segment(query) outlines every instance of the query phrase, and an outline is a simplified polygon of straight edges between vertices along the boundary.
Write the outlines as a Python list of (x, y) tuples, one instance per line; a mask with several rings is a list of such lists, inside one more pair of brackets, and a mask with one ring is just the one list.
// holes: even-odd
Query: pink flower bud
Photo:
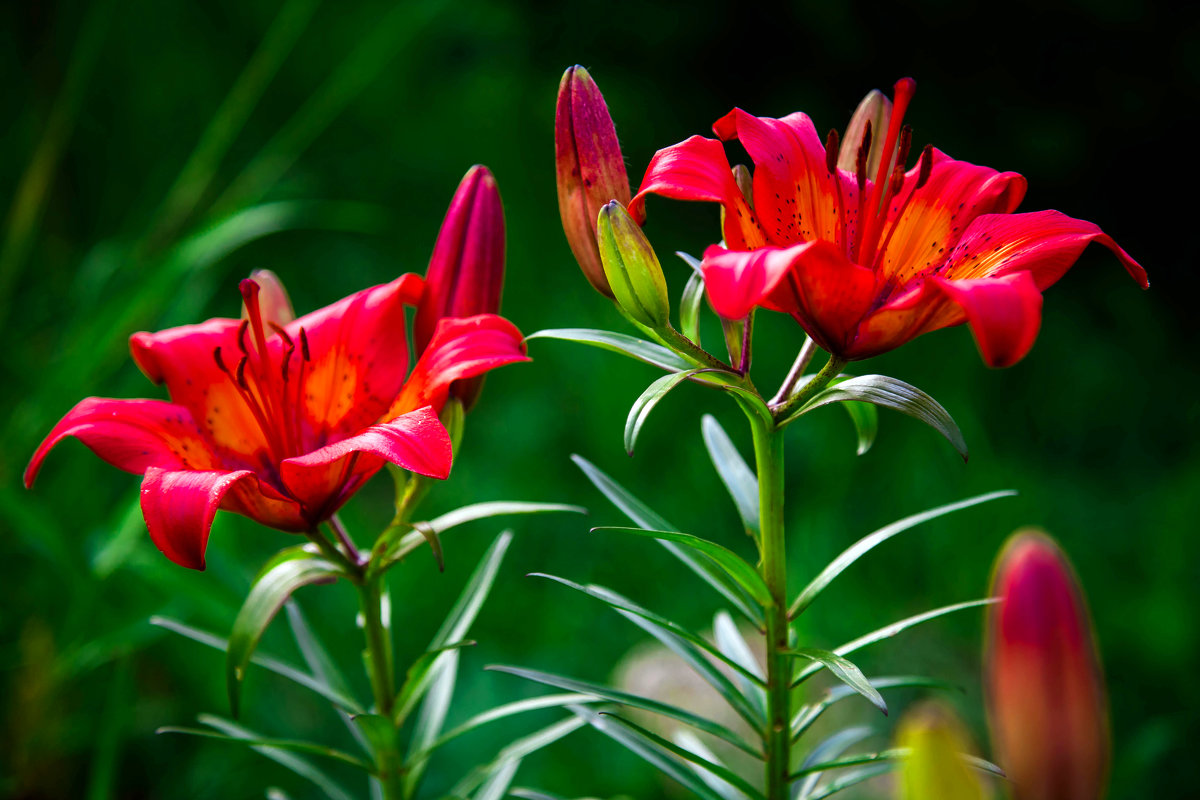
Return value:
[[(505, 230), (502, 203), (495, 178), (485, 166), (475, 165), (466, 173), (452, 199), (437, 238), (426, 275), (425, 288), (414, 319), (414, 347), (419, 356), (433, 337), (438, 322), (445, 318), (458, 318), (498, 312), (500, 305), (505, 253)], [(466, 409), (473, 404), (482, 386), (482, 377), (465, 381), (456, 381), (450, 393), (461, 400)]]
[(614, 199), (627, 207), (631, 197), (628, 179), (613, 123), (602, 95), (585, 68), (575, 65), (565, 71), (560, 84), (556, 109), (556, 130), (557, 186), (561, 219), (570, 247), (587, 278), (598, 291), (611, 298), (613, 294), (605, 275), (597, 244), (596, 225), (598, 214), (604, 204)]
[(990, 612), (984, 664), (990, 727), (999, 762), (1011, 778), (1014, 800), (1098, 800), (1105, 790), (1110, 744), (1104, 685), (1084, 597), (1070, 564), (1055, 542), (1043, 533), (1026, 529), (1013, 535), (997, 559), (991, 594), (1002, 599)]

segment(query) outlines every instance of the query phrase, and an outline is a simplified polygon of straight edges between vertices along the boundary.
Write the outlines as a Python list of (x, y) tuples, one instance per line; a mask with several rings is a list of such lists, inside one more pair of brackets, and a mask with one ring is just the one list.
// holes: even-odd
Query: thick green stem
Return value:
[[(360, 601), (366, 645), (365, 658), (375, 700), (376, 713), (389, 720), (392, 718), (395, 699), (395, 687), (390, 639), (383, 621), (382, 597), (382, 576), (376, 579), (365, 581), (359, 586)], [(375, 758), (379, 772), (378, 776), (385, 800), (400, 800), (403, 796), (403, 756), (396, 747), (386, 747), (376, 751)]]
[(778, 403), (773, 401), (769, 406), (777, 423), (786, 422), (790, 415), (810, 400), (820, 391), (829, 385), (840, 373), (847, 361), (832, 355), (826, 364), (816, 376), (789, 397)]
[(751, 417), (758, 480), (761, 539), (761, 572), (770, 594), (770, 602), (766, 608), (767, 717), (763, 737), (766, 760), (766, 800), (788, 800), (790, 760), (790, 698), (791, 658), (786, 654), (789, 649), (789, 623), (787, 607), (787, 574), (784, 517), (784, 465), (783, 432), (760, 418)]

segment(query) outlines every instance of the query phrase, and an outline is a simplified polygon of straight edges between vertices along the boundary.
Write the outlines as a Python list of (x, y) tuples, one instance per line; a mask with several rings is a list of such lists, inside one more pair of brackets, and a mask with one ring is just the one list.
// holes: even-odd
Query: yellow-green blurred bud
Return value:
[(901, 800), (984, 800), (990, 796), (976, 770), (963, 759), (971, 749), (969, 738), (955, 716), (946, 708), (937, 704), (926, 704), (906, 713), (899, 726), (897, 740), (900, 747), (908, 750), (902, 769), (898, 795)]
[(638, 323), (656, 329), (667, 326), (670, 307), (665, 279), (659, 262), (645, 234), (620, 203), (611, 200), (601, 208), (597, 220), (598, 243), (604, 272), (616, 300), (624, 311)]

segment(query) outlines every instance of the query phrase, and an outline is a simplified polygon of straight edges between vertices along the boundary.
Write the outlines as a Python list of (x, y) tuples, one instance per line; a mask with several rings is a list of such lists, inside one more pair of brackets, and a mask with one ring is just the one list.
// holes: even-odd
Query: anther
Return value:
[(245, 355), (248, 355), (248, 348), (246, 342), (246, 337), (249, 326), (249, 320), (242, 320), (239, 327), (237, 337), (237, 342), (239, 350)]
[(294, 347), (293, 341), (282, 326), (272, 321), (268, 323), (269, 327), (277, 334), (279, 335), (289, 348)]
[(904, 125), (900, 131), (898, 152), (896, 162), (896, 168), (904, 170), (906, 165), (911, 146), (912, 130), (910, 126)]
[(920, 189), (930, 178), (932, 167), (932, 145), (926, 144), (922, 151), (919, 162), (919, 171), (915, 189)]
[(839, 135), (836, 129), (831, 129), (828, 134), (825, 143), (826, 165), (827, 171), (831, 174), (836, 174), (837, 164), (839, 149)]
[(214, 348), (213, 355), (215, 361), (220, 371), (227, 375), (230, 374), (228, 369), (223, 360), (221, 353), (222, 348), (218, 346)]
[(868, 120), (864, 129), (864, 134), (856, 158), (856, 175), (858, 187), (861, 193), (865, 185), (867, 178), (867, 167), (872, 141), (872, 123)]
[(307, 337), (304, 328), (300, 328), (299, 333), (301, 351), (304, 361), (311, 361), (311, 359)]
[(239, 362), (236, 372), (236, 382), (242, 389), (248, 391), (249, 387), (245, 377), (245, 370), (248, 360), (248, 356), (243, 356)]

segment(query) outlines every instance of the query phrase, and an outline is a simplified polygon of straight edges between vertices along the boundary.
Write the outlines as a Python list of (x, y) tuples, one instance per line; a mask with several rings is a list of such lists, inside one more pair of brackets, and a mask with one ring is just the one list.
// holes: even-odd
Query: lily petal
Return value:
[(59, 421), (35, 452), (24, 474), (25, 487), (31, 487), (45, 457), (64, 437), (75, 437), (105, 461), (127, 472), (141, 474), (151, 467), (175, 470), (184, 469), (208, 470), (221, 467), (220, 461), (201, 436), (188, 410), (182, 406), (158, 400), (92, 398), (81, 401)]
[(383, 418), (385, 422), (424, 406), (432, 406), (437, 413), (445, 406), (451, 382), (473, 377), (503, 365), (527, 360), (523, 338), (518, 329), (504, 318), (490, 314), (482, 314), (471, 317), (443, 319), (439, 321), (433, 337), (418, 361), (402, 391)]
[(724, 239), (731, 249), (746, 249), (762, 246), (766, 239), (758, 220), (738, 187), (721, 141), (693, 136), (683, 142), (658, 151), (651, 160), (638, 192), (629, 203), (628, 212), (641, 225), (645, 220), (645, 196), (652, 194), (682, 200), (719, 202), (725, 209)]
[(401, 415), (386, 423), (371, 426), (355, 435), (328, 445), (305, 455), (284, 460), (280, 465), (281, 476), (290, 493), (305, 507), (306, 513), (314, 522), (328, 517), (387, 461), (414, 472), (440, 479), (447, 478), (451, 467), (452, 449), (449, 435), (432, 408), (424, 407)]
[(733, 251), (714, 245), (705, 250), (701, 266), (708, 296), (714, 310), (723, 318), (733, 320), (745, 318), (756, 306), (763, 305), (785, 313), (798, 313), (803, 307), (794, 282), (785, 283), (785, 289), (776, 290), (789, 275), (797, 250), (805, 245), (782, 248), (769, 246), (750, 251)]
[(312, 361), (305, 366), (302, 412), (315, 444), (319, 446), (359, 430), (379, 419), (404, 385), (408, 362), (404, 306), (418, 303), (424, 287), (424, 279), (414, 274), (405, 274), (390, 283), (360, 291), (291, 323), (286, 330), (297, 343), (303, 328), (308, 343)]
[(229, 471), (177, 471), (151, 467), (146, 470), (141, 487), (141, 507), (152, 541), (169, 559), (182, 566), (198, 570), (205, 569), (205, 550), (215, 512), (221, 505), (225, 494), (243, 480), (255, 477), (250, 470)]
[(1020, 272), (1000, 277), (959, 280), (934, 279), (928, 284), (939, 289), (964, 311), (984, 361), (991, 367), (999, 368), (1011, 366), (1023, 358), (1032, 347), (1040, 327), (1042, 303), (1042, 296), (1030, 272)]
[(1072, 266), (1089, 243), (1096, 242), (1106, 246), (1115, 254), (1132, 278), (1144, 289), (1149, 285), (1145, 270), (1096, 225), (1052, 210), (1017, 214), (980, 216), (970, 225), (944, 267), (938, 273), (952, 279), (1003, 275), (1024, 270), (1031, 272), (1038, 288), (1044, 290), (1058, 280)]
[(831, 175), (827, 169), (825, 147), (810, 118), (802, 113), (794, 113), (781, 119), (755, 117), (740, 109), (735, 109), (714, 124), (714, 130), (722, 140), (738, 139), (750, 155), (756, 166), (753, 176), (754, 204), (761, 225), (771, 243), (781, 246), (818, 239), (837, 242), (843, 234), (843, 218), (850, 222), (849, 231), (852, 236), (853, 222), (838, 210), (838, 182), (842, 183), (842, 210), (857, 208), (857, 186), (854, 180), (837, 170)]

